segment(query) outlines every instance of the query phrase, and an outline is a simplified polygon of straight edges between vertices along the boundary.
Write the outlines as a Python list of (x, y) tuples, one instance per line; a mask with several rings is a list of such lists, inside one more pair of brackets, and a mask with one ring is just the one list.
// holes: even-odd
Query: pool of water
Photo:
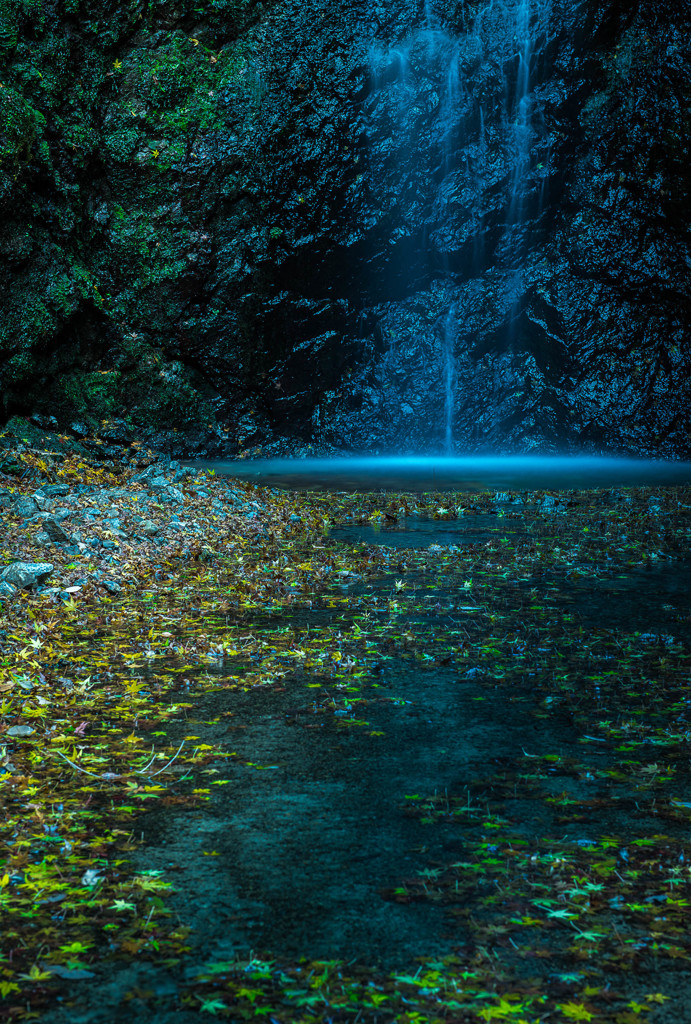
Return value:
[[(422, 903), (402, 905), (382, 896), (404, 877), (424, 869), (431, 860), (458, 859), (465, 845), (451, 827), (432, 831), (401, 812), (406, 794), (441, 792), (485, 772), (488, 760), (500, 753), (519, 756), (522, 749), (575, 754), (577, 740), (559, 723), (545, 730), (507, 690), (493, 692), (493, 701), (475, 680), (460, 682), (453, 668), (441, 668), (425, 684), (431, 692), (421, 694), (419, 669), (394, 659), (381, 674), (377, 700), (366, 708), (370, 729), (339, 730), (315, 713), (313, 696), (296, 680), (280, 695), (256, 690), (232, 699), (235, 717), (232, 745), (245, 757), (271, 769), (258, 771), (239, 764), (222, 768), (231, 785), (220, 788), (213, 809), (197, 814), (152, 814), (145, 828), (147, 865), (167, 870), (177, 864), (184, 885), (178, 912), (194, 919), (198, 942), (208, 958), (225, 959), (254, 950), (278, 952), (282, 956), (355, 959), (403, 969), (417, 956), (446, 953), (465, 937), (461, 931), (452, 938), (442, 907)], [(214, 734), (201, 720), (229, 702), (226, 694), (204, 702), (204, 715), (188, 719), (196, 733), (207, 738)], [(203, 851), (216, 851), (217, 857), (203, 857)]]
[[(653, 639), (660, 636), (675, 637), (691, 641), (691, 561), (687, 558), (663, 559), (623, 572), (607, 570), (601, 576), (568, 578), (562, 575), (525, 581), (520, 585), (526, 590), (536, 587), (563, 614), (574, 613), (586, 622), (606, 628), (640, 631)], [(350, 544), (380, 545), (396, 549), (426, 549), (434, 546), (459, 548), (491, 541), (513, 541), (529, 535), (529, 526), (520, 515), (497, 515), (489, 513), (465, 517), (450, 521), (428, 519), (412, 516), (393, 523), (353, 524), (332, 528), (328, 534), (332, 539)]]
[[(275, 686), (222, 689), (224, 678), (239, 670), (229, 660), (190, 678), (182, 717), (170, 723), (169, 742), (174, 746), (187, 735), (234, 752), (234, 758), (216, 762), (198, 783), (210, 792), (209, 800), (193, 809), (159, 805), (137, 823), (144, 844), (134, 858), (139, 870), (157, 870), (176, 883), (170, 907), (192, 931), (183, 972), (192, 979), (204, 964), (250, 957), (332, 959), (415, 973), (419, 957), (462, 954), (473, 933), (465, 918), (423, 894), (404, 903), (391, 896), (401, 884), (468, 859), (474, 841), (495, 842), (499, 818), (506, 816), (519, 839), (585, 846), (603, 836), (616, 837), (622, 848), (664, 831), (680, 847), (688, 833), (688, 820), (659, 820), (656, 801), (672, 797), (691, 807), (688, 757), (679, 757), (668, 784), (651, 789), (666, 749), (659, 735), (642, 735), (628, 752), (617, 753), (631, 738), (592, 739), (600, 719), (626, 724), (654, 722), (676, 700), (672, 724), (680, 736), (691, 726), (691, 702), (664, 691), (656, 680), (661, 664), (686, 659), (691, 643), (691, 561), (660, 558), (638, 567), (619, 560), (614, 536), (608, 566), (579, 577), (535, 559), (529, 576), (494, 594), (494, 604), (465, 591), (465, 571), (453, 568), (428, 587), (429, 569), (409, 572), (399, 597), (396, 568), (353, 583), (346, 604), (337, 585), (334, 604), (318, 601), (251, 613), (252, 631), (269, 637), (279, 629), (292, 629), (298, 647), (304, 634), (334, 628), (341, 639), (393, 617), (397, 622), (361, 681), (352, 675), (336, 686), (328, 672), (310, 674), (293, 662)], [(529, 536), (528, 515), (508, 506), (505, 514), (483, 513), (449, 521), (418, 516), (332, 528), (328, 536), (340, 542), (402, 548), (463, 547)], [(198, 1017), (173, 1008), (180, 967), (166, 969), (137, 959), (109, 978), (106, 998), (116, 1005), (121, 991), (138, 992), (137, 1019), (145, 1024), (192, 1024)], [(482, 813), (428, 822), (406, 812), (417, 797), (446, 798), (475, 800)], [(620, 651), (632, 645), (651, 671), (629, 702), (612, 694), (619, 682)], [(507, 686), (501, 665), (479, 660), (480, 646), (501, 642), (507, 631), (515, 634), (517, 664), (526, 666)], [(101, 996), (85, 996), (44, 1024), (100, 1024)], [(463, 640), (464, 653), (441, 657), (435, 641), (451, 632)], [(607, 477), (607, 485), (645, 482), (644, 470), (618, 466), (619, 478)], [(483, 915), (495, 896), (489, 888), (467, 898), (474, 915)], [(568, 487), (585, 478), (562, 466), (561, 481)], [(550, 658), (550, 646), (564, 654), (548, 668), (540, 667), (540, 653)], [(379, 487), (386, 476), (373, 470), (358, 480)], [(516, 486), (516, 479), (496, 473), (491, 486)], [(628, 759), (640, 759), (638, 775), (621, 772)], [(557, 517), (561, 529), (581, 529), (567, 514)], [(123, 1004), (116, 1024), (132, 1019), (130, 1004)], [(547, 480), (523, 468), (522, 482)], [(430, 482), (418, 469), (406, 484)], [(660, 464), (644, 464), (654, 481)], [(591, 641), (605, 636), (607, 654)], [(346, 686), (357, 681), (361, 690), (350, 696)], [(595, 672), (603, 678), (594, 689), (588, 681)], [(514, 953), (509, 946), (501, 951), (505, 964)], [(297, 486), (295, 477), (283, 477), (283, 486)], [(370, 656), (363, 640), (361, 664)], [(549, 515), (540, 529), (553, 529)], [(516, 952), (515, 971), (524, 970)]]
[(329, 530), (329, 536), (335, 540), (352, 543), (381, 544), (390, 547), (424, 549), (435, 545), (444, 546), (458, 546), (483, 543), (493, 540), (505, 540), (517, 537), (526, 533), (526, 524), (518, 516), (512, 517), (490, 514), (479, 514), (450, 521), (427, 519), (415, 516), (403, 518), (394, 523), (344, 525)]
[(627, 572), (598, 579), (563, 580), (540, 584), (540, 589), (549, 595), (556, 609), (563, 614), (575, 613), (589, 626), (623, 631), (641, 633), (649, 643), (672, 643), (675, 639), (691, 643), (691, 562), (687, 560), (663, 561)]
[[(465, 791), (476, 780), (522, 756), (576, 759), (583, 756), (582, 738), (567, 716), (535, 717), (537, 699), (530, 685), (508, 687), (477, 670), (441, 664), (424, 672), (413, 662), (395, 656), (377, 666), (377, 687), (368, 692), (367, 729), (338, 729), (339, 719), (323, 720), (318, 711), (330, 682), (308, 690), (299, 672), (284, 681), (282, 690), (208, 694), (189, 712), (183, 726), (208, 742), (224, 742), (248, 760), (269, 770), (254, 770), (237, 761), (219, 766), (229, 785), (218, 790), (212, 805), (195, 812), (154, 811), (143, 826), (146, 843), (141, 863), (169, 872), (181, 872), (177, 912), (194, 923), (196, 955), (201, 959), (226, 959), (256, 951), (295, 957), (338, 958), (401, 968), (420, 955), (444, 955), (466, 941), (462, 927), (451, 928), (442, 907), (427, 903), (399, 904), (383, 895), (401, 880), (432, 865), (464, 858), (465, 840), (453, 824), (429, 828), (401, 813), (407, 795)], [(686, 625), (690, 610), (691, 566), (683, 562), (634, 570), (613, 578), (538, 583), (541, 600), (558, 615), (575, 615), (585, 629), (648, 630), (651, 644), (690, 639)], [(445, 609), (456, 590), (434, 593), (436, 603), (401, 615), (401, 632), (415, 630), (422, 652), (428, 632), (443, 633), (455, 617)], [(563, 831), (567, 839), (581, 843), (599, 831), (624, 832), (631, 827), (625, 812), (605, 802), (601, 811)], [(527, 833), (559, 831), (556, 811), (518, 786), (514, 796)], [(276, 617), (276, 624), (293, 621), (298, 630), (336, 618), (348, 630), (349, 613), (297, 609)], [(392, 576), (360, 589), (370, 598), (391, 593)], [(612, 753), (598, 746), (588, 752), (591, 767), (608, 765)], [(439, 539), (438, 523), (428, 523), (426, 537)], [(226, 724), (217, 723), (218, 712), (233, 710)], [(406, 534), (416, 544), (417, 521)], [(605, 784), (596, 788), (600, 796), (612, 795)], [(588, 782), (572, 791), (590, 793)]]
[(340, 458), (237, 460), (192, 463), (195, 467), (212, 469), (219, 474), (286, 489), (361, 491), (384, 490), (417, 492), (434, 491), (473, 491), (491, 489), (531, 490), (538, 489), (554, 490), (580, 488), (687, 484), (691, 482), (691, 463), (607, 457), (581, 456), (349, 457)]

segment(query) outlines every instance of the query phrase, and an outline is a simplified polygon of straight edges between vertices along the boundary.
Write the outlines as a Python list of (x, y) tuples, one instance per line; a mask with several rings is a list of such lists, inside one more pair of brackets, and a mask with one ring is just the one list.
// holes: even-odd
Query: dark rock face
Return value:
[(352, 448), (367, 450), (598, 447), (688, 457), (691, 386), (690, 306), (689, 34), (669, 0), (623, 4), (602, 0), (510, 0), (505, 4), (441, 0), (426, 14), (411, 3), (372, 3), (216, 0), (197, 14), (191, 0), (120, 5), (101, 0), (36, 5), (0, 0), (0, 46), (7, 69), (0, 92), (0, 248), (3, 258), (0, 370), (5, 413), (54, 413), (62, 425), (125, 415), (181, 450)]

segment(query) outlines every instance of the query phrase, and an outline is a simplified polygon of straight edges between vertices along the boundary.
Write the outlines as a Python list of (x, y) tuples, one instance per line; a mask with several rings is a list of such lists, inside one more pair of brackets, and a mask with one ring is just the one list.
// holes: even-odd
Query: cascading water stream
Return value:
[(444, 395), (444, 450), (446, 454), (453, 454), (454, 450), (453, 423), (454, 396), (456, 372), (455, 361), (455, 353), (457, 333), (457, 310), (453, 304), (449, 309), (444, 321), (442, 339)]
[(516, 35), (518, 46), (518, 65), (513, 114), (513, 124), (515, 155), (514, 171), (512, 180), (511, 203), (509, 214), (509, 224), (521, 226), (525, 178), (530, 167), (531, 119), (531, 100), (530, 93), (533, 40), (531, 29), (531, 18), (532, 0), (520, 0), (516, 16)]
[[(419, 191), (408, 201), (398, 200), (402, 224), (391, 232), (392, 249), (404, 231), (414, 231), (413, 218), (418, 219), (419, 247), (414, 270), (417, 291), (421, 273), (427, 276), (435, 321), (433, 362), (439, 396), (436, 436), (447, 455), (457, 449), (454, 426), (457, 399), (459, 346), (473, 344), (463, 325), (464, 307), (461, 292), (482, 297), (483, 274), (493, 273), (505, 281), (507, 345), (511, 343), (523, 281), (522, 266), (534, 238), (532, 219), (539, 217), (540, 199), (534, 180), (536, 141), (539, 137), (534, 89), (536, 64), (549, 15), (550, 0), (485, 0), (464, 32), (453, 32), (430, 0), (425, 0), (423, 23), (402, 42), (387, 50), (371, 51), (376, 96), (384, 105), (405, 166), (399, 168), (403, 188), (422, 162), (429, 166), (422, 195)], [(503, 218), (499, 206), (490, 212), (495, 221), (488, 233), (489, 213), (480, 206), (488, 194), (487, 180), (497, 180), (497, 192), (504, 195)], [(429, 141), (425, 152), (421, 152), (417, 134), (421, 118)], [(389, 331), (393, 351), (396, 347), (396, 331)], [(397, 366), (399, 377), (405, 377), (405, 367)], [(405, 278), (406, 268), (400, 268), (397, 276)], [(475, 280), (475, 289), (465, 287)]]

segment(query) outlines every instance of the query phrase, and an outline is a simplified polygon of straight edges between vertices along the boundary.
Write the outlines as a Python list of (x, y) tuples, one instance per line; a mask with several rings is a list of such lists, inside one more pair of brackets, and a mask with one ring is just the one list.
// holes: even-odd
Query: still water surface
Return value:
[(516, 490), (678, 485), (691, 483), (691, 463), (591, 456), (490, 456), (436, 457), (351, 457), (302, 459), (238, 460), (195, 463), (217, 473), (271, 486), (290, 489), (357, 491), (387, 490), (400, 491), (470, 491), (502, 488)]

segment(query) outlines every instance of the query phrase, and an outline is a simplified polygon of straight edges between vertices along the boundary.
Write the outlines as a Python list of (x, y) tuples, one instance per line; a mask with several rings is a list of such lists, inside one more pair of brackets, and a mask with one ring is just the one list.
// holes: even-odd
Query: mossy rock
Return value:
[(5, 87), (0, 90), (0, 164), (15, 170), (23, 163), (27, 163), (30, 159), (33, 145), (46, 123), (45, 118), (28, 103), (21, 94), (10, 88)]

